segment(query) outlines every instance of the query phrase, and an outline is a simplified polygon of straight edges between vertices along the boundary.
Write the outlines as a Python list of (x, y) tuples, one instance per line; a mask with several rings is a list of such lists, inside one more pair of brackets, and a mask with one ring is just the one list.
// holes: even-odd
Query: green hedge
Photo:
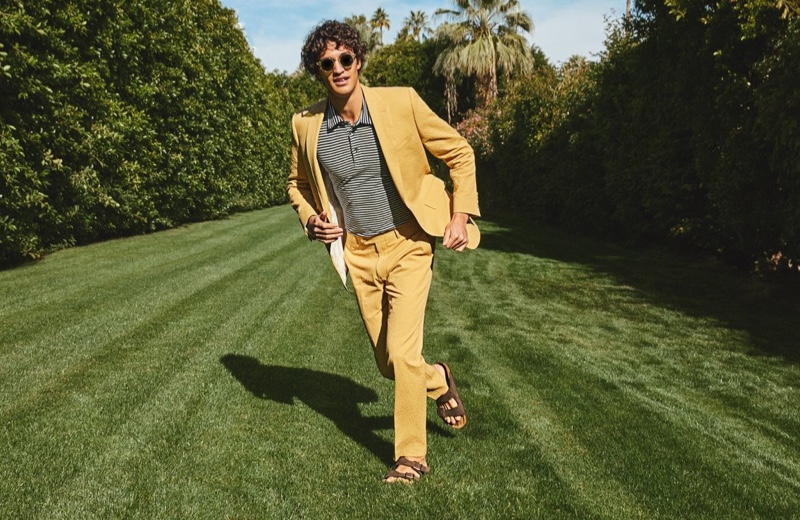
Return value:
[(65, 0), (3, 1), (0, 10), (0, 164), (0, 265), (40, 256), (51, 249), (112, 236), (140, 233), (283, 202), (288, 156), (290, 102), (288, 91), (277, 88), (251, 53), (233, 12), (213, 0)]
[(670, 244), (710, 253), (746, 269), (798, 270), (800, 253), (800, 95), (796, 78), (800, 65), (800, 20), (790, 13), (785, 19), (773, 0), (732, 1), (640, 0), (629, 26), (620, 21), (610, 27), (606, 51), (598, 64), (574, 59), (557, 69), (544, 67), (534, 77), (512, 85), (498, 105), (461, 123), (467, 131), (480, 117), (489, 121), (471, 137), (482, 159), (478, 180), (483, 202), (503, 210), (513, 209), (527, 218), (588, 234), (643, 244)]

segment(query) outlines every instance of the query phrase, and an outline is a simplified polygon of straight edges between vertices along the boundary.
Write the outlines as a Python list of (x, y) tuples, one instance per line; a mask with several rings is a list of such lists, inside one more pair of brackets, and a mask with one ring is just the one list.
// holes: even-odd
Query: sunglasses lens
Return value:
[(339, 60), (341, 64), (344, 68), (348, 68), (351, 67), (354, 62), (354, 56), (351, 54), (344, 54), (340, 56)]
[(322, 60), (321, 60), (319, 64), (321, 69), (324, 71), (328, 72), (333, 70), (335, 62), (332, 58), (326, 58)]

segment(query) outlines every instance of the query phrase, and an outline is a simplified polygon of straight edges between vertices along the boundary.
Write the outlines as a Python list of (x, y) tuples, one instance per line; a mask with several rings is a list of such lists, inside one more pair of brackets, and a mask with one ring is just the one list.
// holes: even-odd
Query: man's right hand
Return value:
[(320, 241), (326, 244), (330, 244), (343, 235), (343, 229), (337, 225), (329, 222), (327, 212), (325, 210), (318, 215), (311, 216), (306, 225), (309, 238)]

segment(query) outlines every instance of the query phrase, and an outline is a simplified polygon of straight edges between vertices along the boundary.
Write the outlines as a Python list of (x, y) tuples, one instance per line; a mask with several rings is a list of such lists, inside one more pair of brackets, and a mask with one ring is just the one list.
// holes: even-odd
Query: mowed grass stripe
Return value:
[[(221, 244), (210, 240), (203, 242), (193, 239), (194, 246), (185, 247), (186, 241), (178, 229), (144, 237), (138, 237), (75, 249), (81, 252), (89, 248), (87, 262), (55, 262), (53, 257), (46, 259), (42, 265), (43, 280), (28, 280), (24, 283), (15, 282), (15, 291), (10, 284), (3, 284), (4, 301), (24, 298), (25, 302), (6, 307), (1, 316), (4, 323), (14, 324), (19, 327), (26, 324), (33, 328), (59, 317), (59, 313), (71, 313), (97, 301), (107, 305), (107, 300), (141, 293), (147, 304), (157, 306), (159, 302), (154, 297), (160, 298), (170, 295), (159, 284), (166, 283), (177, 287), (200, 275), (215, 275), (226, 272), (225, 267), (217, 264), (225, 260), (236, 262), (243, 258), (253, 261), (281, 252), (285, 241), (298, 238), (287, 233), (277, 236), (267, 236), (263, 230), (269, 229), (269, 223), (250, 223), (242, 229), (226, 229), (233, 223), (225, 220), (226, 228), (218, 230)], [(264, 242), (255, 249), (251, 239), (255, 236), (264, 237)], [(134, 253), (137, 244), (147, 245), (139, 253)], [(74, 254), (73, 250), (66, 250), (58, 255)], [(149, 246), (150, 241), (158, 243), (158, 247)], [(196, 225), (202, 230), (209, 223)]]
[[(170, 279), (171, 273), (167, 275), (167, 284), (153, 278), (143, 290), (135, 279), (129, 285), (132, 294), (142, 293), (146, 299), (159, 288), (170, 297), (148, 306), (142, 306), (136, 297), (117, 299), (118, 307), (95, 309), (96, 315), (80, 312), (89, 322), (127, 313), (135, 314), (131, 309), (145, 309), (146, 313), (122, 327), (119, 334), (106, 338), (91, 337), (83, 346), (99, 347), (80, 349), (83, 360), (58, 359), (45, 347), (42, 354), (56, 363), (51, 367), (39, 365), (37, 372), (44, 373), (26, 386), (43, 399), (39, 402), (23, 399), (10, 400), (10, 407), (4, 407), (5, 424), (26, 429), (25, 419), (34, 421), (29, 430), (28, 440), (40, 439), (43, 444), (53, 443), (54, 447), (43, 451), (50, 454), (58, 451), (59, 437), (66, 433), (65, 429), (81, 428), (92, 441), (113, 443), (113, 431), (105, 431), (129, 415), (132, 407), (151, 407), (156, 396), (148, 396), (162, 387), (162, 380), (173, 380), (182, 363), (206, 347), (207, 339), (226, 319), (235, 323), (240, 316), (236, 311), (238, 305), (262, 306), (262, 315), (280, 317), (273, 312), (280, 300), (285, 301), (309, 277), (294, 273), (296, 269), (320, 273), (299, 261), (288, 266), (283, 262), (274, 263), (276, 249), (286, 252), (286, 237), (270, 237), (262, 230), (268, 250), (257, 252), (253, 258), (229, 256), (229, 250), (218, 259), (204, 259), (200, 265), (209, 266), (204, 277), (194, 276), (195, 270), (188, 270), (177, 279)], [(59, 468), (32, 477), (64, 482), (69, 466), (64, 460), (85, 461), (84, 453), (102, 452), (100, 446), (82, 446), (76, 456), (60, 458)], [(32, 454), (23, 449), (15, 451), (19, 468), (30, 467), (40, 473), (42, 469), (30, 465)], [(307, 241), (293, 229), (292, 240), (295, 248), (308, 249)], [(76, 412), (84, 420), (78, 425), (68, 424)], [(26, 388), (19, 379), (8, 378), (15, 388)], [(228, 279), (250, 274), (243, 282), (233, 283)], [(13, 409), (24, 409), (24, 417), (14, 417)], [(84, 332), (97, 333), (96, 327), (84, 327)], [(81, 431), (71, 431), (68, 435), (79, 435)], [(131, 399), (129, 403), (121, 402), (120, 398)], [(214, 358), (210, 366), (219, 366)], [(67, 415), (60, 414), (66, 408)]]
[[(496, 435), (499, 429), (507, 437), (497, 444), (508, 447), (503, 451), (495, 450), (490, 456), (508, 458), (505, 463), (510, 478), (503, 488), (508, 495), (505, 500), (523, 502), (526, 511), (541, 511), (544, 518), (551, 515), (584, 518), (594, 516), (600, 504), (611, 515), (620, 518), (645, 517), (647, 510), (593, 458), (591, 446), (585, 446), (569, 427), (560, 425), (561, 410), (555, 412), (549, 408), (547, 399), (531, 372), (540, 372), (545, 382), (552, 374), (541, 362), (523, 363), (513, 361), (516, 354), (539, 351), (542, 347), (537, 339), (545, 332), (558, 329), (561, 321), (571, 321), (559, 310), (565, 303), (527, 297), (521, 286), (503, 283), (510, 278), (525, 278), (528, 283), (548, 283), (547, 262), (512, 253), (480, 252), (466, 264), (453, 271), (445, 269), (435, 290), (464, 302), (465, 313), (449, 313), (436, 319), (447, 324), (448, 342), (461, 345), (474, 355), (464, 356), (464, 365), (473, 370), (468, 376), (474, 402), (478, 384), (487, 409), (495, 408), (490, 416), (479, 417), (486, 435)], [(496, 483), (505, 476), (500, 473), (487, 480)], [(570, 290), (561, 281), (559, 291)], [(488, 501), (492, 491), (486, 490)], [(558, 322), (548, 321), (556, 316)]]
[[(392, 386), (377, 374), (352, 294), (342, 289), (321, 246), (304, 239), (291, 208), (281, 207), (165, 232), (60, 252), (38, 264), (0, 273), (0, 295), (16, 302), (0, 307), (0, 386), (0, 457), (0, 517), (265, 518), (407, 518), (791, 518), (798, 515), (800, 373), (794, 356), (796, 301), (780, 288), (753, 284), (709, 265), (686, 266), (678, 257), (640, 254), (538, 228), (533, 231), (485, 220), (483, 248), (460, 255), (438, 248), (426, 324), (426, 358), (450, 362), (468, 406), (471, 422), (462, 433), (446, 430), (429, 407), (429, 459), (434, 472), (416, 486), (385, 486), (379, 480), (391, 456)], [(768, 316), (750, 318), (761, 307)], [(37, 327), (24, 320), (35, 315)]]
[[(236, 250), (236, 243), (248, 245), (248, 237), (254, 234), (263, 235), (265, 229), (273, 229), (277, 215), (264, 215), (262, 220), (244, 221), (235, 217), (219, 221), (199, 223), (191, 226), (191, 233), (186, 233), (186, 227), (161, 232), (145, 236), (138, 236), (63, 250), (38, 262), (9, 271), (0, 271), (0, 287), (5, 288), (0, 306), (3, 316), (14, 311), (18, 312), (51, 300), (68, 300), (73, 292), (90, 293), (96, 285), (103, 286), (112, 285), (132, 274), (141, 276), (151, 271), (167, 273), (170, 266), (194, 268), (194, 262), (188, 261), (199, 254), (212, 254), (222, 248), (227, 253)], [(9, 290), (11, 281), (18, 288), (27, 287), (37, 289), (34, 293), (23, 293)], [(75, 275), (83, 277), (80, 284), (70, 283)]]
[[(65, 489), (60, 492), (67, 500), (46, 512), (67, 511), (66, 517), (91, 511), (99, 511), (112, 516), (120, 514), (120, 500), (106, 491), (120, 488), (100, 480), (109, 467), (121, 468), (123, 475), (138, 474), (137, 492), (132, 493), (131, 509), (151, 508), (153, 513), (166, 513), (170, 516), (193, 516), (203, 513), (191, 504), (202, 504), (212, 489), (205, 481), (220, 470), (211, 468), (205, 473), (198, 473), (208, 455), (209, 441), (221, 444), (221, 449), (229, 451), (225, 444), (230, 439), (226, 431), (214, 429), (214, 435), (208, 438), (201, 434), (221, 419), (214, 414), (203, 413), (209, 406), (209, 394), (225, 376), (218, 360), (219, 353), (254, 340), (250, 334), (239, 334), (240, 329), (236, 324), (237, 313), (215, 331), (200, 330), (185, 338), (196, 343), (192, 353), (183, 353), (189, 357), (178, 365), (163, 367), (164, 381), (157, 384), (158, 391), (146, 402), (134, 410), (132, 415), (101, 448), (103, 454)], [(264, 320), (260, 325), (266, 330), (272, 330), (281, 312), (276, 312), (271, 319)], [(260, 301), (280, 311), (286, 301)], [(187, 486), (186, 475), (198, 475), (196, 486)], [(149, 447), (150, 457), (142, 459), (139, 451), (143, 445)], [(178, 320), (175, 329), (189, 331)], [(180, 497), (172, 496), (177, 486), (181, 490)], [(213, 305), (226, 303), (215, 298)], [(131, 445), (129, 449), (119, 449), (127, 443)], [(237, 384), (234, 388), (238, 393), (242, 388)], [(209, 324), (216, 322), (212, 314)], [(175, 475), (181, 475), (180, 480), (175, 481)], [(229, 413), (223, 408), (219, 414)], [(72, 505), (81, 506), (73, 510)]]
[[(169, 326), (172, 312), (184, 312), (184, 307), (205, 290), (215, 291), (241, 275), (240, 271), (258, 269), (264, 272), (258, 287), (271, 294), (269, 280), (279, 279), (275, 274), (286, 270), (278, 252), (285, 253), (289, 243), (295, 248), (304, 246), (296, 235), (267, 236), (265, 226), (259, 230), (251, 224), (249, 228), (265, 238), (262, 242), (249, 243), (246, 235), (242, 235), (241, 244), (248, 244), (249, 250), (233, 244), (230, 250), (210, 246), (191, 255), (176, 267), (169, 269), (148, 266), (135, 274), (120, 278), (114, 274), (101, 286), (102, 275), (91, 265), (86, 266), (87, 272), (78, 276), (65, 274), (64, 283), (79, 281), (89, 275), (95, 274), (91, 291), (66, 296), (62, 299), (53, 299), (35, 310), (29, 309), (23, 318), (17, 311), (3, 320), (5, 325), (0, 333), (2, 339), (4, 367), (15, 366), (28, 376), (39, 376), (49, 384), (53, 382), (52, 374), (47, 372), (47, 360), (59, 356), (59, 361), (80, 370), (80, 359), (89, 362), (104, 351), (113, 356), (124, 355), (129, 347), (129, 338), (148, 333), (158, 335), (162, 328)], [(21, 397), (15, 393), (21, 388), (34, 387), (11, 377), (2, 377), (3, 381), (15, 383), (4, 389), (3, 396), (11, 402), (19, 402)], [(107, 255), (119, 254), (115, 244), (107, 243), (94, 246), (111, 250)], [(17, 355), (18, 363), (11, 363), (4, 356)], [(34, 287), (19, 287), (18, 291), (37, 291)], [(16, 345), (17, 338), (24, 338), (25, 343)], [(230, 313), (223, 307), (216, 307), (222, 313)], [(125, 269), (125, 259), (119, 263)]]
[[(471, 294), (462, 301), (499, 302), (498, 307), (471, 306), (470, 318), (456, 317), (452, 330), (462, 330), (459, 341), (473, 351), (485, 374), (493, 374), (510, 415), (519, 414), (521, 425), (549, 451), (553, 468), (587, 506), (586, 515), (614, 493), (614, 517), (658, 517), (661, 510), (680, 517), (700, 513), (713, 517), (729, 517), (744, 512), (756, 516), (796, 511), (798, 486), (797, 419), (786, 422), (787, 405), (798, 405), (797, 366), (772, 357), (752, 357), (747, 337), (726, 327), (712, 316), (693, 317), (654, 301), (653, 296), (621, 284), (613, 277), (592, 267), (588, 257), (585, 265), (559, 262), (514, 252), (496, 253), (508, 244), (491, 244), (482, 253), (492, 261), (471, 263), (474, 268), (445, 274), (469, 282)], [(729, 387), (720, 395), (720, 384), (733, 379), (746, 391), (732, 402)], [(489, 273), (483, 284), (476, 284), (480, 272)], [(794, 327), (789, 320), (783, 326), (788, 336)], [(626, 497), (643, 497), (625, 507)], [(645, 265), (629, 264), (631, 270), (647, 269)], [(575, 297), (588, 292), (592, 297)]]

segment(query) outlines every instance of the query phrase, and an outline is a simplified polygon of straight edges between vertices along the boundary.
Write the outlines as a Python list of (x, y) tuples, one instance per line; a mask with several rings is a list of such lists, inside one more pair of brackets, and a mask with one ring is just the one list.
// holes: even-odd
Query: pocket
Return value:
[(421, 228), (411, 237), (417, 244), (420, 248), (424, 254), (432, 255), (434, 248), (435, 238), (430, 235), (426, 232)]

